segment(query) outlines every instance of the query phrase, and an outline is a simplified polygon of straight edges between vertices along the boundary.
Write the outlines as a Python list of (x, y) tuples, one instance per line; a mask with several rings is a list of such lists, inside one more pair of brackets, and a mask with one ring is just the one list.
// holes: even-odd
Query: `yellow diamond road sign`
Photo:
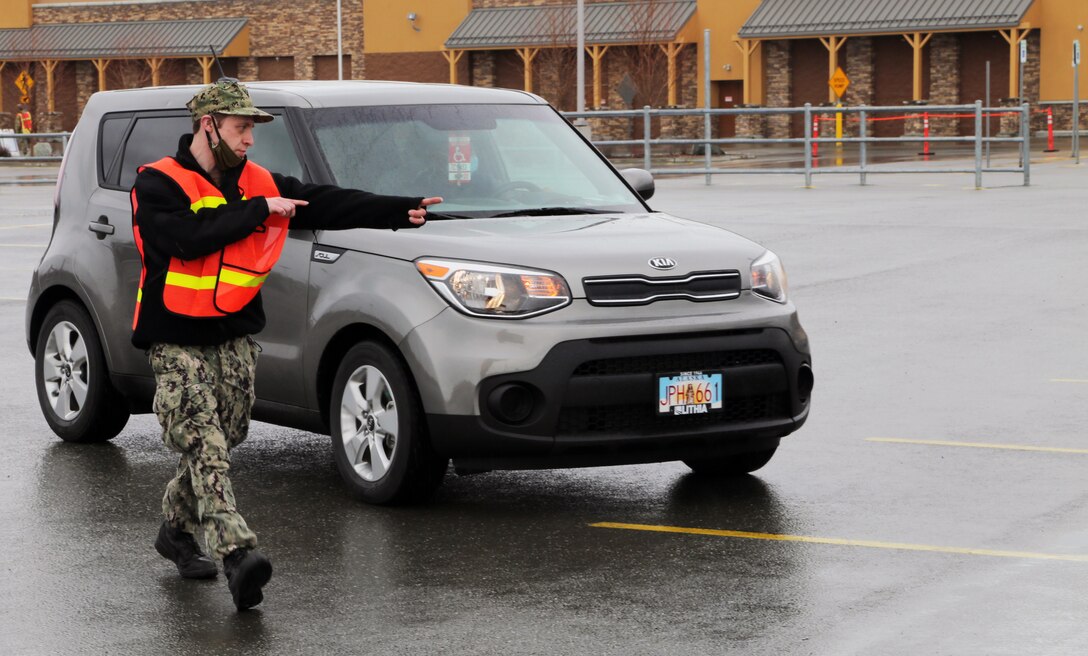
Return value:
[(24, 95), (27, 94), (34, 85), (34, 81), (26, 71), (22, 71), (15, 81), (16, 85)]
[(840, 66), (835, 72), (828, 82), (830, 87), (835, 93), (837, 97), (841, 98), (850, 84), (850, 81)]

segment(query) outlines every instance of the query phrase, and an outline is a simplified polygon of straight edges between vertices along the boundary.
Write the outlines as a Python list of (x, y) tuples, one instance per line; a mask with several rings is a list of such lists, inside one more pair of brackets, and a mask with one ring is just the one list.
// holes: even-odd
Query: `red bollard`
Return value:
[(1057, 152), (1054, 141), (1052, 107), (1047, 107), (1047, 147), (1043, 152)]
[[(819, 117), (813, 117), (813, 124), (812, 135), (814, 139), (819, 138)], [(812, 146), (812, 154), (813, 158), (818, 157), (818, 143), (815, 141), (813, 141)]]
[(927, 159), (931, 154), (929, 140), (929, 121), (928, 112), (923, 113), (923, 152), (917, 153)]

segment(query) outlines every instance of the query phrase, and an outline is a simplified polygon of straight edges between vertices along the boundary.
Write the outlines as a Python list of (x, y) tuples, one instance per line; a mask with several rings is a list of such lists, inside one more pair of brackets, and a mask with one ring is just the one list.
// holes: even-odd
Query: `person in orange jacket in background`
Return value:
[[(20, 103), (18, 106), (18, 111), (16, 115), (16, 119), (18, 127), (20, 133), (25, 134), (29, 134), (33, 133), (33, 119), (31, 114), (25, 104)], [(29, 139), (21, 139), (20, 147), (29, 155), (31, 151), (31, 144)]]

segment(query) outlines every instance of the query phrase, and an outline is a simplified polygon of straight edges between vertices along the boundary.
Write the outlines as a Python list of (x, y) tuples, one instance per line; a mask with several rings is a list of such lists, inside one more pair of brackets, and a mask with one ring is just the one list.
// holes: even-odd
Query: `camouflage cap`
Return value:
[(273, 116), (255, 107), (245, 86), (233, 78), (220, 78), (218, 81), (201, 89), (186, 105), (195, 121), (208, 114), (221, 114), (252, 117), (255, 122), (260, 123), (272, 121)]

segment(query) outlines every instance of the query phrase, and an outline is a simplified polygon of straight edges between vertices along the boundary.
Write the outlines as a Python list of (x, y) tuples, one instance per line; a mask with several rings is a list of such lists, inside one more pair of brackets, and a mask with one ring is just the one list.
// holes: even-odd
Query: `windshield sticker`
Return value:
[(472, 157), (470, 136), (465, 134), (450, 134), (449, 138), (448, 165), (448, 180), (460, 184), (470, 182), (472, 175)]

